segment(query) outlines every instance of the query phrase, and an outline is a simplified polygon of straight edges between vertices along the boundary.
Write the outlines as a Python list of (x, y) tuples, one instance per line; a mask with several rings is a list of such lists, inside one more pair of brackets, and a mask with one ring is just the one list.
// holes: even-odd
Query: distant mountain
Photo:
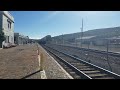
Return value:
[[(83, 37), (90, 36), (96, 36), (96, 38), (105, 38), (117, 36), (120, 36), (120, 27), (112, 27), (110, 28), (105, 28), (90, 30), (86, 31), (83, 33)], [(79, 33), (66, 34), (53, 37), (52, 38), (53, 40), (57, 40), (61, 41), (63, 39), (69, 41), (74, 41), (76, 37), (77, 38), (80, 38), (81, 36), (81, 32), (77, 32)]]

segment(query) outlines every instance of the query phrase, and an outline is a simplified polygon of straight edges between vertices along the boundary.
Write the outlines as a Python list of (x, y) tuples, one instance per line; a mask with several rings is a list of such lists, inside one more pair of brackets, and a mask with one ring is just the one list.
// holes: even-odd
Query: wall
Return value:
[[(0, 14), (0, 32), (2, 29), (2, 14)], [(2, 48), (2, 43), (0, 41), (0, 48)]]
[(14, 23), (12, 21), (11, 25), (11, 29), (9, 28), (8, 27), (8, 22), (7, 21), (8, 17), (6, 17), (3, 13), (2, 18), (3, 18), (2, 21), (2, 28), (4, 28), (3, 32), (4, 32), (5, 35), (10, 37), (9, 40), (10, 43), (14, 43)]
[(2, 30), (2, 14), (0, 14), (0, 30)]
[(14, 33), (14, 43), (18, 45), (18, 41), (19, 33)]

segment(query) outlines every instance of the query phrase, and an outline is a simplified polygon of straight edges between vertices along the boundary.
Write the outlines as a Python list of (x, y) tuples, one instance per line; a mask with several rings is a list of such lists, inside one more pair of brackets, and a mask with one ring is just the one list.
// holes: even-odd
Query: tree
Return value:
[(0, 47), (2, 47), (2, 43), (5, 39), (4, 33), (1, 29), (0, 32)]

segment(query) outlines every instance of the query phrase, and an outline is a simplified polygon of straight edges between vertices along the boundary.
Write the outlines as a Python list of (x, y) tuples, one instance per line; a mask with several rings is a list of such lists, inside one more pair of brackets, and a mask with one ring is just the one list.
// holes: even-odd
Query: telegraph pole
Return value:
[(77, 48), (77, 38), (75, 38), (75, 44)]
[(82, 47), (82, 43), (83, 31), (83, 20), (82, 18), (82, 23), (81, 34), (81, 49)]
[[(90, 50), (89, 52), (90, 41), (88, 43), (88, 55), (87, 59), (89, 56)], [(89, 64), (91, 62), (90, 58), (89, 60)]]
[(107, 38), (107, 61), (111, 72), (112, 70), (112, 68), (109, 62), (108, 51), (109, 53), (109, 40)]
[(64, 45), (63, 33), (62, 36), (62, 44)]

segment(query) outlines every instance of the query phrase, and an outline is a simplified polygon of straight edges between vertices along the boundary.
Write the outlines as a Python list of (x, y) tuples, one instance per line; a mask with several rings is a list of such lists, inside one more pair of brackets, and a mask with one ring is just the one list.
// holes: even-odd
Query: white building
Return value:
[(27, 36), (22, 35), (18, 33), (14, 33), (14, 43), (18, 45), (28, 44), (29, 42), (29, 37)]
[(0, 11), (0, 30), (3, 30), (6, 40), (5, 39), (4, 44), (14, 44), (14, 19), (12, 15), (7, 11)]
[(95, 36), (85, 36), (87, 37), (82, 37), (82, 39), (80, 38), (76, 38), (76, 42), (79, 44), (81, 44), (81, 42), (84, 44), (88, 44), (88, 43), (92, 44), (92, 38), (97, 37)]

